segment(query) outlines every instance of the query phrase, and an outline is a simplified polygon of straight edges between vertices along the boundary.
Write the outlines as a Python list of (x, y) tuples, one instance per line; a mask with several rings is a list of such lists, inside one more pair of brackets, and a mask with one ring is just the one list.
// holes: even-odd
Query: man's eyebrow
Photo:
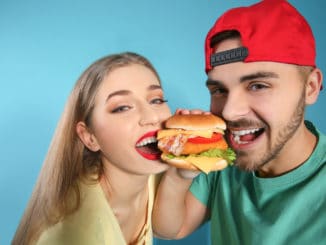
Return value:
[(258, 72), (251, 74), (243, 76), (240, 78), (240, 82), (244, 82), (249, 80), (253, 80), (263, 78), (279, 78), (278, 74), (277, 74), (273, 72), (267, 72), (261, 71), (263, 72)]
[[(245, 75), (241, 77), (240, 78), (240, 83), (250, 80), (253, 80), (263, 78), (279, 78), (279, 75), (273, 72), (256, 72), (256, 73)], [(217, 85), (223, 86), (224, 83), (222, 81), (210, 79), (208, 78), (206, 82), (206, 86), (210, 86)]]
[(209, 79), (209, 77), (206, 81), (206, 86), (212, 86), (216, 85), (214, 86), (218, 85), (222, 86), (223, 84), (221, 81), (217, 80)]

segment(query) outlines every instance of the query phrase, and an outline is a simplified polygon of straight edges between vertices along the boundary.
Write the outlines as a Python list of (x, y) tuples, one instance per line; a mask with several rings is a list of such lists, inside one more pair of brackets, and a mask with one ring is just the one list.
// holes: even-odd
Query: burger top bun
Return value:
[(226, 129), (226, 125), (224, 121), (219, 117), (215, 116), (212, 114), (186, 114), (188, 115), (182, 114), (184, 115), (175, 115), (171, 117), (167, 120), (165, 124), (166, 128), (180, 129), (189, 130), (208, 130), (216, 128), (224, 130)]

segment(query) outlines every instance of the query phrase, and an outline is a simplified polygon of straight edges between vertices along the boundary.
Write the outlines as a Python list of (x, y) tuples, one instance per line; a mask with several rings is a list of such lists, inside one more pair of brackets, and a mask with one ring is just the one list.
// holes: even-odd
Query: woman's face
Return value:
[(138, 174), (147, 174), (158, 173), (166, 170), (168, 166), (160, 161), (160, 153), (156, 147), (156, 131), (162, 128), (162, 124), (171, 114), (170, 110), (164, 98), (163, 92), (159, 80), (150, 69), (142, 65), (137, 64), (133, 64), (123, 67), (117, 68), (109, 73), (102, 83), (96, 96), (95, 105), (91, 120), (91, 132), (98, 149), (101, 151), (103, 163), (107, 167), (116, 168), (128, 172)]

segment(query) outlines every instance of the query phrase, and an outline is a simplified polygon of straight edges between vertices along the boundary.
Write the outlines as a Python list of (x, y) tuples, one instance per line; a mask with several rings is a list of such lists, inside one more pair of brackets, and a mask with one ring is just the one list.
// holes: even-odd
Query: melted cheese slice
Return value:
[(221, 160), (221, 158), (215, 157), (207, 157), (203, 156), (199, 157), (194, 157), (190, 156), (184, 159), (189, 162), (195, 166), (199, 169), (207, 174), (211, 171), (212, 171), (212, 165), (216, 164), (217, 161)]
[(211, 138), (213, 133), (213, 132), (217, 132), (223, 134), (223, 131), (219, 129), (209, 130), (202, 131), (200, 130), (191, 130), (173, 129), (165, 129), (163, 130), (159, 130), (157, 135), (157, 139), (161, 139), (161, 138), (173, 136), (178, 134), (191, 135), (199, 136), (207, 138)]

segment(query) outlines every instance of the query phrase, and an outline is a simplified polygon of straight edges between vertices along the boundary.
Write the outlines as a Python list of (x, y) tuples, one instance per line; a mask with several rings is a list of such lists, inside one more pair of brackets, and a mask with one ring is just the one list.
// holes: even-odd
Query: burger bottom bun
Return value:
[(186, 169), (190, 170), (199, 171), (199, 169), (195, 166), (189, 162), (188, 162), (181, 158), (176, 157), (171, 159), (167, 157), (167, 156), (164, 152), (161, 156), (161, 159), (165, 162), (177, 168)]
[[(168, 155), (164, 153), (161, 155), (161, 159), (170, 165), (173, 166), (177, 168), (191, 170), (196, 171), (200, 171), (200, 169), (191, 163), (182, 158), (180, 158), (176, 157), (171, 159), (166, 156)], [(228, 165), (227, 161), (226, 160), (222, 158), (218, 158), (218, 159), (215, 163), (210, 165), (209, 171), (218, 171), (223, 169), (227, 167)]]

